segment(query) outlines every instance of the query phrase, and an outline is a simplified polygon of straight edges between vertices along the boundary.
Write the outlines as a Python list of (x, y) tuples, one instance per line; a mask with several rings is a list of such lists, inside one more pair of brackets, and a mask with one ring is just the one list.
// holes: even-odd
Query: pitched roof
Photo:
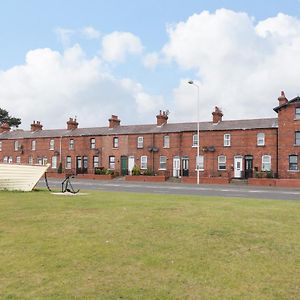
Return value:
[[(133, 125), (119, 126), (115, 128), (102, 127), (84, 128), (78, 128), (73, 130), (61, 129), (41, 130), (32, 132), (32, 131), (17, 130), (6, 132), (0, 134), (0, 139), (38, 138), (65, 137), (92, 136), (107, 135), (137, 134), (158, 133), (171, 133), (195, 131), (197, 130), (197, 122), (190, 122), (188, 123), (171, 123), (160, 126), (155, 125), (157, 124), (139, 125)], [(258, 129), (277, 128), (278, 126), (277, 118), (265, 118), (263, 119), (237, 120), (222, 121), (216, 124), (212, 122), (199, 122), (199, 127), (200, 131), (213, 131)]]
[(298, 96), (290, 100), (286, 103), (278, 106), (273, 109), (274, 111), (278, 113), (278, 112), (280, 109), (289, 105), (292, 103), (296, 102), (300, 102), (300, 97)]

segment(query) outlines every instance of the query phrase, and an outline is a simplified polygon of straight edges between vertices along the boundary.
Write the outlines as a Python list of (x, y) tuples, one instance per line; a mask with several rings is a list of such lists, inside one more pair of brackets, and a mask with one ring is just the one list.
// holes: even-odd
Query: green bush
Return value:
[(269, 178), (274, 178), (274, 175), (272, 170), (266, 172), (266, 177)]
[(62, 164), (60, 161), (59, 166), (57, 172), (57, 173), (61, 174), (63, 170), (62, 169)]
[(150, 169), (146, 169), (148, 170), (143, 171), (143, 175), (148, 176), (153, 176), (154, 175), (152, 171)]
[(137, 176), (141, 174), (140, 168), (136, 165), (135, 164), (132, 170), (132, 175), (133, 175)]

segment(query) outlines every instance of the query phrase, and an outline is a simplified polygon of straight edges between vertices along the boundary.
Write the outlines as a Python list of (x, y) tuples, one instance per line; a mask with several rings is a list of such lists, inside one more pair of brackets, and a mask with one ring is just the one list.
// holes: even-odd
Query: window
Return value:
[(193, 147), (197, 147), (198, 145), (198, 134), (193, 134), (192, 148)]
[(300, 145), (300, 131), (296, 131), (298, 132), (295, 132), (295, 143), (296, 145)]
[(21, 157), (19, 156), (16, 157), (16, 162), (17, 164), (21, 164)]
[(289, 170), (294, 171), (298, 170), (298, 155), (290, 155), (289, 158)]
[(264, 146), (265, 144), (265, 134), (263, 133), (258, 133), (257, 136), (257, 146)]
[(28, 163), (29, 165), (33, 165), (33, 158), (34, 157), (30, 156), (28, 158)]
[(165, 156), (160, 156), (160, 168), (158, 169), (165, 170), (166, 170), (167, 166), (167, 157)]
[(204, 157), (203, 155), (199, 155), (197, 160), (197, 156), (196, 158), (196, 170), (204, 170)]
[(115, 168), (115, 156), (109, 156), (109, 169), (114, 170)]
[(8, 156), (4, 156), (3, 161), (3, 163), (8, 163)]
[(99, 166), (99, 157), (98, 156), (94, 156), (93, 159), (93, 168), (98, 168)]
[(137, 148), (143, 148), (144, 146), (144, 141), (143, 137), (138, 137), (137, 140)]
[(14, 144), (14, 150), (17, 151), (19, 150), (19, 141), (15, 141)]
[(34, 139), (31, 143), (31, 150), (35, 151), (36, 149), (36, 142)]
[(113, 148), (118, 148), (119, 146), (119, 141), (118, 137), (114, 137), (113, 140)]
[(218, 156), (218, 170), (226, 170), (226, 156), (222, 155), (220, 156)]
[(66, 169), (71, 169), (71, 163), (72, 161), (71, 156), (67, 156), (66, 159)]
[(2, 151), (2, 141), (0, 141), (0, 151)]
[(13, 159), (12, 156), (9, 156), (8, 159), (8, 163), (11, 164), (13, 163)]
[(49, 148), (50, 150), (54, 150), (54, 148), (55, 144), (54, 139), (51, 139), (49, 144)]
[(262, 171), (271, 171), (271, 156), (269, 155), (263, 155), (262, 158)]
[(147, 156), (141, 156), (141, 169), (147, 169)]
[(229, 134), (224, 134), (224, 146), (227, 147), (231, 146), (231, 135)]
[(90, 141), (90, 149), (95, 149), (96, 147), (96, 142), (95, 138), (91, 138)]
[(170, 137), (168, 136), (164, 136), (163, 139), (163, 148), (170, 148)]
[(37, 157), (37, 163), (38, 165), (42, 165), (42, 158), (41, 157)]
[(48, 161), (47, 157), (43, 157), (42, 160), (42, 165), (46, 165)]
[(300, 107), (298, 108), (296, 108), (295, 111), (295, 119), (299, 120), (300, 118)]
[(74, 139), (70, 139), (69, 142), (69, 150), (74, 150)]
[(52, 156), (51, 161), (51, 167), (52, 169), (56, 169), (57, 167), (57, 156)]

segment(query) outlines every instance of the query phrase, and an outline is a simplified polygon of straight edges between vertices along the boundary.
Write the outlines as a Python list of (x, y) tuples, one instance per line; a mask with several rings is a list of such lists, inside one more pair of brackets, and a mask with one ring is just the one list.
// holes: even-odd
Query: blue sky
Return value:
[[(210, 120), (214, 105), (220, 105), (224, 111), (224, 118), (265, 117), (273, 116), (272, 109), (276, 104), (276, 98), (282, 88), (293, 98), (300, 89), (290, 78), (281, 85), (280, 78), (274, 78), (270, 87), (266, 88), (270, 76), (262, 73), (262, 68), (266, 66), (271, 74), (275, 72), (272, 68), (280, 52), (284, 50), (283, 57), (290, 63), (286, 57), (298, 57), (291, 48), (286, 51), (285, 47), (278, 49), (273, 44), (276, 36), (279, 45), (283, 43), (297, 45), (298, 32), (288, 33), (285, 28), (296, 28), (300, 17), (300, 2), (295, 0), (279, 1), (196, 1), (190, 0), (140, 1), (102, 0), (94, 1), (64, 0), (40, 1), (2, 0), (0, 6), (0, 36), (1, 46), (0, 69), (0, 107), (8, 108), (11, 113), (22, 117), (25, 129), (31, 120), (38, 119), (49, 127), (62, 127), (69, 116), (76, 115), (83, 126), (105, 125), (110, 114), (118, 113), (125, 123), (144, 123), (155, 122), (155, 113), (159, 108), (171, 110), (170, 121), (195, 121), (194, 103), (196, 91), (190, 86), (185, 87), (184, 83), (189, 78), (200, 81), (201, 89), (201, 120)], [(230, 82), (224, 83), (231, 66), (227, 66), (228, 59), (221, 59), (223, 45), (228, 45), (225, 56), (246, 51), (239, 46), (244, 43), (254, 48), (245, 59), (230, 62), (238, 76), (232, 77)], [(105, 57), (103, 42), (105, 38), (117, 32), (122, 34), (109, 42), (108, 47), (120, 48), (121, 41), (124, 52), (117, 57)], [(256, 105), (262, 104), (263, 109), (249, 109), (241, 99), (257, 99)], [(68, 59), (65, 54), (72, 48), (72, 71), (68, 72), (64, 68)], [(64, 78), (72, 74), (65, 82), (46, 84), (39, 79), (45, 75), (44, 80), (49, 82), (55, 77)], [(250, 81), (246, 92), (240, 89), (239, 77), (243, 82)], [(145, 59), (150, 53), (155, 58), (151, 66), (145, 64)], [(93, 29), (92, 39), (82, 32), (87, 28)], [(250, 62), (261, 66), (255, 70), (249, 68), (248, 57)], [(61, 68), (57, 70), (50, 69), (58, 60)], [(215, 25), (224, 31), (220, 36), (215, 31)], [(86, 69), (95, 76), (81, 76)], [(190, 45), (181, 44), (185, 39), (179, 35), (185, 35)], [(212, 47), (212, 57), (206, 58), (210, 51), (204, 47)], [(195, 66), (189, 60), (189, 54), (195, 58)], [(258, 30), (259, 21), (259, 42), (253, 32)], [(218, 59), (219, 66), (214, 66), (214, 54)], [(26, 61), (27, 53), (32, 53), (30, 62)], [(273, 62), (268, 62), (268, 55), (273, 55)], [(236, 31), (239, 27), (246, 32), (242, 34)], [(37, 50), (49, 48), (51, 53)], [(228, 94), (234, 97), (227, 104)], [(225, 41), (221, 41), (224, 34), (229, 38)], [(183, 45), (183, 53), (176, 51)], [(139, 116), (133, 120), (132, 112)], [(36, 63), (45, 71), (37, 69)], [(271, 26), (267, 20), (273, 18)], [(54, 86), (60, 87), (53, 93)], [(196, 35), (199, 29), (203, 35)], [(208, 37), (212, 31), (213, 40)], [(215, 12), (225, 9), (222, 14)], [(187, 21), (195, 14), (194, 20)], [(168, 28), (174, 33), (173, 39)], [(208, 11), (210, 15), (205, 15), (203, 11)], [(266, 31), (271, 32), (270, 36), (266, 35)], [(53, 62), (47, 66), (47, 60)], [(105, 77), (105, 83), (99, 79)], [(53, 53), (61, 55), (53, 57)], [(205, 65), (209, 60), (210, 66)], [(290, 68), (296, 67), (291, 63)], [(82, 87), (78, 87), (82, 81)], [(181, 21), (182, 27), (178, 26)]]

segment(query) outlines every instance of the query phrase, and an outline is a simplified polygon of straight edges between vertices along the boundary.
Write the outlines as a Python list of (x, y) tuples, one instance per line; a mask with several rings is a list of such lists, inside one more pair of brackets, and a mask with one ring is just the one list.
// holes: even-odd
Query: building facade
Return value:
[[(168, 114), (162, 111), (157, 115), (155, 124), (122, 126), (118, 117), (113, 114), (107, 127), (79, 128), (76, 119), (69, 118), (66, 129), (50, 130), (44, 130), (42, 124), (34, 121), (31, 125), (31, 130), (11, 130), (7, 124), (2, 124), (0, 128), (0, 161), (4, 163), (41, 164), (51, 163), (48, 172), (56, 172), (79, 174), (94, 174), (95, 170), (106, 169), (113, 171), (119, 175), (131, 174), (134, 165), (144, 172), (175, 177), (195, 177), (197, 167), (200, 173), (200, 177), (217, 177), (238, 178), (261, 177), (300, 178), (299, 166), (300, 144), (300, 96), (288, 101), (283, 91), (274, 110), (279, 116), (275, 118), (223, 121), (223, 114), (217, 106), (212, 114), (212, 122), (199, 122), (199, 141), (197, 133), (197, 123), (168, 123)], [(196, 167), (196, 161), (198, 142), (200, 151)]]

